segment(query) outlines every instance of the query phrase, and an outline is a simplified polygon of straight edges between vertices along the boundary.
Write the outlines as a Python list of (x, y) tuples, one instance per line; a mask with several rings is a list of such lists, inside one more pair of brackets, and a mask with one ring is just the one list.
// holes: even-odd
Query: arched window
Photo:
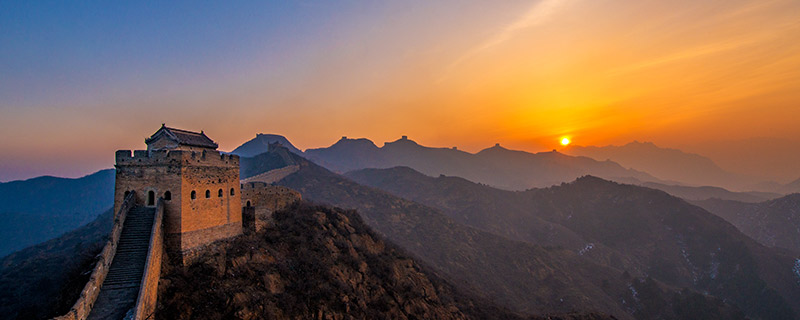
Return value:
[(235, 189), (233, 188), (230, 189), (230, 194), (231, 196), (235, 195)]
[(218, 197), (222, 197), (223, 195), (223, 191), (224, 190), (220, 189), (218, 191)]
[(251, 207), (251, 202), (249, 201), (246, 202), (246, 207)]
[(205, 192), (205, 196), (206, 198), (210, 198), (211, 195), (210, 190), (206, 190)]
[(150, 190), (149, 192), (148, 190), (147, 205), (149, 206), (153, 206), (155, 203), (155, 195), (154, 191)]
[(169, 191), (165, 191), (164, 196), (163, 195), (164, 200), (171, 200), (171, 192)]
[(196, 191), (192, 190), (194, 191), (191, 191), (191, 198), (192, 200), (196, 199)]

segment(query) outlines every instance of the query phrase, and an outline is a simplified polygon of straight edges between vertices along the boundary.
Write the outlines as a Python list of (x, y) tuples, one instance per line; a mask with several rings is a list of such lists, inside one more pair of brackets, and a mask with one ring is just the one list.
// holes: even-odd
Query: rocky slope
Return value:
[(392, 244), (384, 241), (366, 227), (356, 212), (302, 203), (296, 204), (273, 215), (274, 223), (262, 232), (217, 245), (203, 253), (199, 260), (185, 269), (175, 269), (162, 277), (162, 293), (159, 299), (158, 317), (164, 319), (345, 319), (353, 318), (385, 319), (514, 319), (520, 317), (485, 301), (462, 294)]

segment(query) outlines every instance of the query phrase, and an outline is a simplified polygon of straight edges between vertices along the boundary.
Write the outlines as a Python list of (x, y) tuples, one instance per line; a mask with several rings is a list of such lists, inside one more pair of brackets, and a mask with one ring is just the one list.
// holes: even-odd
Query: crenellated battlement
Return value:
[(173, 150), (158, 150), (154, 151), (142, 150), (120, 150), (116, 151), (116, 166), (134, 166), (173, 165), (210, 166), (225, 167), (239, 167), (239, 156), (235, 155), (222, 153), (218, 151), (205, 150), (201, 151)]

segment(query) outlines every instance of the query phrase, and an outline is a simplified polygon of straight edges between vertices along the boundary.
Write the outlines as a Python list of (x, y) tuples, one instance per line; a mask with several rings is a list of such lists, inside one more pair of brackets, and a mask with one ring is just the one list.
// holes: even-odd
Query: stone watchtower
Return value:
[(176, 253), (184, 257), (186, 253), (214, 241), (242, 234), (242, 211), (239, 177), (239, 157), (235, 155), (225, 155), (216, 150), (218, 145), (202, 132), (194, 132), (161, 126), (151, 137), (146, 139), (147, 150), (120, 150), (116, 152), (115, 213), (118, 211), (126, 195), (130, 192), (136, 192), (138, 205), (145, 206), (155, 206), (159, 198), (163, 199), (164, 213), (165, 249), (170, 253)]

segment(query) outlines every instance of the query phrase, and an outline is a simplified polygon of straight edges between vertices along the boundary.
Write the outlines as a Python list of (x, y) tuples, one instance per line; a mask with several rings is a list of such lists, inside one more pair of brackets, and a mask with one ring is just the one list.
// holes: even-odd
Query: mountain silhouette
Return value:
[(783, 196), (781, 193), (749, 191), (751, 192), (734, 192), (720, 187), (706, 186), (699, 186), (697, 187), (691, 186), (669, 185), (661, 183), (651, 182), (637, 182), (630, 183), (650, 188), (661, 190), (675, 196), (688, 200), (704, 200), (713, 198), (717, 199), (741, 201), (741, 202), (754, 203), (774, 199)]
[(717, 216), (661, 191), (630, 185), (623, 185), (593, 177), (583, 177), (574, 182), (548, 188), (517, 192), (503, 191), (455, 177), (430, 177), (406, 168), (370, 169), (352, 172), (347, 176), (361, 183), (383, 189), (408, 199), (440, 209), (455, 221), (502, 236), (537, 244), (562, 246), (599, 264), (627, 271), (634, 275), (645, 275), (673, 286), (706, 292), (735, 305), (751, 316), (769, 318), (793, 318), (800, 306), (788, 303), (800, 297), (800, 286), (795, 285), (797, 278), (791, 271), (795, 258), (786, 252), (763, 247)]
[(532, 153), (510, 150), (497, 145), (474, 154), (451, 148), (434, 148), (423, 146), (405, 137), (395, 141), (385, 143), (383, 147), (378, 147), (368, 139), (351, 139), (344, 137), (330, 147), (306, 150), (305, 157), (333, 171), (341, 173), (364, 168), (389, 168), (399, 166), (407, 166), (429, 175), (437, 175), (441, 174), (457, 176), (509, 190), (522, 190), (534, 187), (543, 187), (573, 180), (578, 177), (589, 174), (611, 179), (626, 178), (633, 178), (644, 181), (661, 181), (644, 172), (624, 168), (616, 163), (609, 161), (597, 161), (587, 157), (574, 157), (555, 152)]
[(635, 141), (621, 146), (581, 146), (573, 145), (563, 149), (563, 153), (579, 156), (585, 156), (599, 160), (611, 160), (627, 168), (633, 168), (647, 172), (660, 179), (677, 181), (686, 184), (698, 186), (719, 186), (739, 191), (747, 191), (742, 189), (752, 185), (755, 181), (749, 178), (723, 170), (710, 159), (694, 153), (687, 153), (677, 149), (659, 147), (651, 142), (641, 142)]
[(0, 226), (0, 256), (56, 237), (94, 220), (102, 212), (112, 207), (115, 173), (113, 169), (107, 169), (76, 179), (45, 176), (25, 180), (0, 183), (0, 218), (3, 222)]
[(781, 192), (785, 194), (798, 193), (800, 193), (800, 178), (798, 179), (793, 181), (783, 186)]
[(303, 153), (288, 141), (290, 140), (280, 135), (258, 133), (256, 137), (246, 142), (235, 149), (230, 153), (238, 155), (241, 157), (251, 157), (268, 151), (269, 148), (269, 144), (277, 142), (289, 149), (292, 153), (301, 154)]

